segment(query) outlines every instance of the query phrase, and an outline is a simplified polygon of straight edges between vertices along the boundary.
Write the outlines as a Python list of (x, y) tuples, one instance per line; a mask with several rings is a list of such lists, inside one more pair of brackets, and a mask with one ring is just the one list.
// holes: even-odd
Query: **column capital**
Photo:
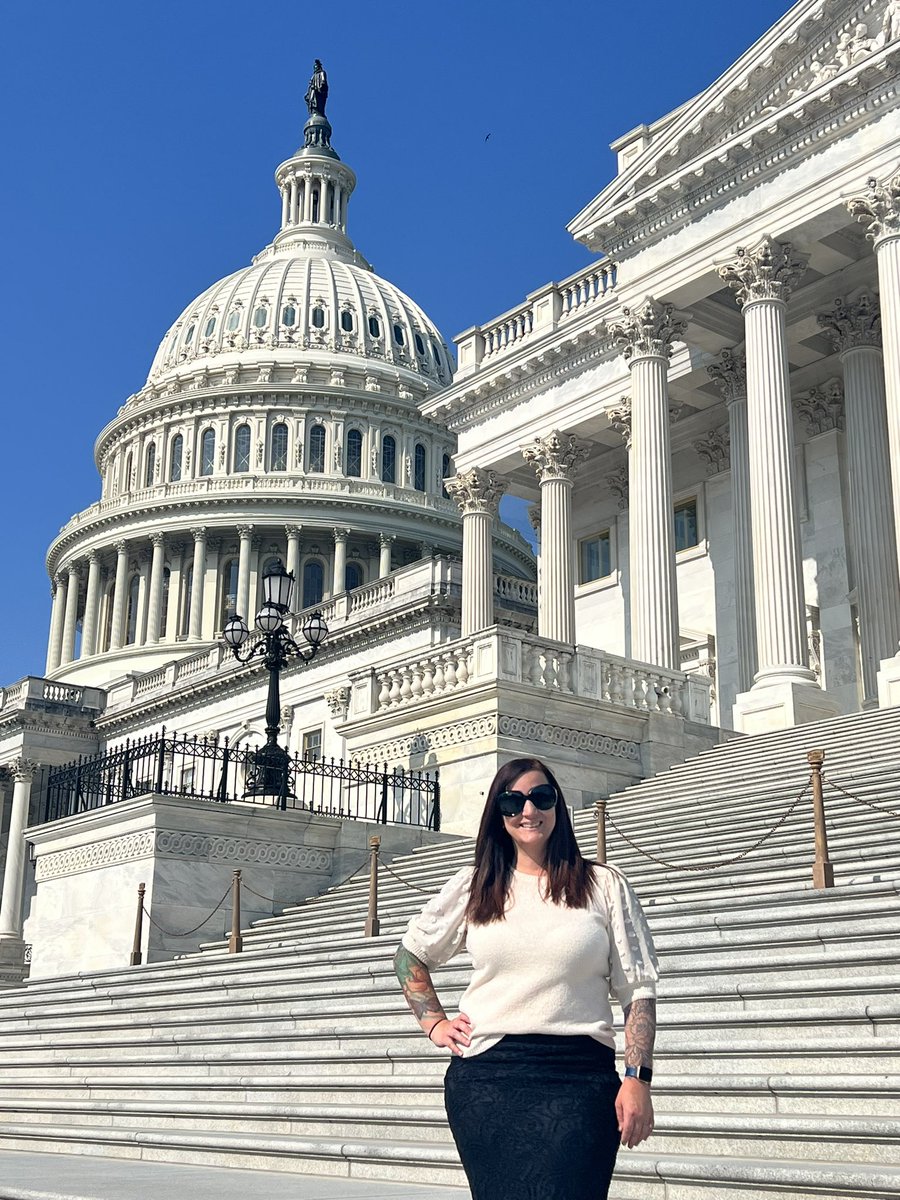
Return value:
[(165, 544), (165, 534), (158, 532), (149, 534), (149, 540), (154, 549), (158, 548), (164, 548)]
[(74, 560), (67, 564), (65, 569), (70, 579), (73, 577), (81, 578), (82, 570), (81, 562), (77, 560)]
[(195, 527), (190, 530), (195, 543), (205, 542), (207, 535), (207, 531), (206, 527)]
[(252, 538), (254, 527), (252, 524), (243, 524), (236, 526), (236, 530), (240, 539), (243, 540)]
[(626, 448), (630, 450), (632, 441), (632, 410), (631, 399), (629, 395), (623, 395), (618, 406), (608, 411), (609, 425), (623, 438)]
[(807, 269), (808, 256), (795, 251), (791, 243), (776, 241), (768, 234), (753, 248), (738, 247), (736, 259), (718, 268), (719, 277), (734, 290), (738, 304), (742, 308), (749, 303), (765, 300), (787, 301)]
[(125, 556), (128, 552), (128, 544), (127, 540), (121, 539), (114, 542), (113, 546), (118, 556)]
[(707, 464), (707, 474), (714, 475), (728, 469), (730, 462), (730, 436), (728, 427), (724, 426), (717, 429), (713, 429), (700, 438), (693, 441), (692, 446), (695, 451)]
[(289, 525), (285, 526), (285, 533), (288, 538), (295, 537), (300, 537), (302, 532), (302, 526), (298, 524), (294, 525)]
[(849, 213), (858, 220), (868, 225), (867, 237), (877, 247), (880, 242), (888, 238), (900, 236), (900, 170), (882, 186), (875, 177), (868, 178), (866, 192), (846, 202)]
[(747, 400), (747, 378), (745, 353), (741, 350), (724, 349), (716, 361), (708, 365), (706, 369), (709, 376), (721, 392), (728, 406), (737, 401)]
[(682, 338), (686, 329), (688, 314), (676, 311), (672, 304), (660, 302), (648, 295), (635, 309), (623, 307), (623, 321), (609, 326), (609, 332), (616, 344), (620, 346), (626, 360), (634, 361), (649, 357), (671, 358), (672, 342)]
[(525, 460), (535, 471), (541, 483), (551, 480), (573, 481), (579, 464), (589, 455), (590, 445), (573, 435), (554, 429), (543, 438), (539, 437), (530, 445), (521, 448), (521, 452)]
[(491, 469), (473, 468), (447, 479), (445, 485), (447, 492), (455, 501), (463, 514), (478, 513), (485, 513), (492, 516), (496, 514), (500, 499), (507, 489), (508, 482)]
[(15, 759), (7, 765), (10, 774), (14, 782), (18, 783), (22, 782), (29, 783), (33, 780), (34, 775), (40, 770), (40, 764), (33, 760), (24, 757), (20, 757)]
[(861, 347), (881, 347), (881, 317), (878, 297), (865, 289), (852, 299), (836, 298), (832, 312), (817, 314), (818, 323), (838, 353)]
[(101, 556), (99, 551), (95, 549), (91, 549), (87, 554), (86, 558), (89, 566), (101, 564)]
[(346, 542), (351, 533), (351, 529), (348, 527), (333, 527), (333, 535), (335, 542), (342, 541)]
[(811, 389), (806, 394), (796, 397), (793, 402), (794, 409), (804, 422), (807, 434), (811, 437), (829, 430), (844, 428), (844, 398), (842, 381), (834, 378), (822, 385)]
[(396, 539), (396, 535), (391, 534), (379, 533), (379, 543), (382, 548), (392, 546)]

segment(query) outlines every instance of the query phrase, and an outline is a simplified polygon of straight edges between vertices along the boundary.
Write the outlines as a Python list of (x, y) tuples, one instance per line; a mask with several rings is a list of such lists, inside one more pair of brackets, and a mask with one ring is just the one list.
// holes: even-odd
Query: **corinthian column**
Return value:
[[(900, 171), (883, 186), (874, 178), (868, 180), (866, 193), (848, 202), (849, 213), (868, 225), (867, 237), (874, 245), (879, 282), (887, 423), (892, 477), (892, 493), (895, 531), (900, 535)], [(896, 552), (900, 560), (900, 544), (895, 540)]]
[(392, 568), (391, 557), (392, 559), (392, 547), (395, 540), (395, 535), (389, 535), (382, 533), (379, 536), (380, 553), (379, 560), (379, 577), (383, 577), (390, 573)]
[(206, 568), (207, 532), (205, 526), (191, 529), (194, 542), (194, 548), (190, 603), (189, 626), (189, 639), (193, 641), (200, 640), (202, 635), (203, 604)]
[(251, 622), (250, 603), (250, 565), (253, 529), (253, 525), (238, 525), (237, 530), (239, 537), (239, 553), (236, 607), (235, 611), (247, 622)]
[(877, 674), (880, 662), (895, 654), (900, 640), (900, 591), (893, 506), (878, 299), (865, 290), (855, 300), (837, 300), (832, 311), (817, 318), (839, 354), (843, 370), (851, 529), (859, 615), (864, 708), (877, 705)]
[(334, 552), (333, 571), (332, 594), (337, 595), (345, 591), (346, 585), (346, 574), (347, 542), (350, 532), (348, 528), (337, 527), (333, 529), (334, 543)]
[(32, 780), (38, 769), (38, 764), (20, 757), (8, 765), (14, 782), (0, 915), (0, 984), (17, 984), (24, 978), (24, 944), (22, 939), (23, 925), (22, 915), (26, 850), (24, 832), (27, 825)]
[(146, 644), (155, 644), (159, 642), (162, 619), (162, 600), (165, 557), (165, 541), (163, 533), (152, 533), (150, 537), (152, 552), (150, 571), (148, 612)]
[(631, 372), (631, 446), (629, 454), (629, 546), (631, 610), (631, 655), (637, 660), (680, 671), (679, 629), (676, 585), (667, 374), (673, 341), (683, 336), (686, 326), (685, 314), (676, 313), (672, 305), (647, 297), (636, 310), (623, 309), (624, 321), (610, 328), (613, 338), (621, 346)]
[(574, 592), (574, 545), (571, 532), (572, 520), (572, 494), (574, 478), (578, 465), (588, 455), (589, 447), (574, 436), (555, 430), (521, 450), (525, 461), (533, 467), (540, 481), (541, 499), (541, 548), (542, 570), (538, 599), (538, 633), (542, 637), (572, 644), (576, 642)]
[(463, 638), (488, 627), (493, 623), (493, 576), (492, 531), (500, 500), (509, 485), (493, 471), (480, 468), (474, 468), (446, 480), (445, 485), (448, 493), (456, 502), (462, 513), (463, 534), (462, 595), (461, 633)]
[(285, 530), (287, 541), (287, 561), (286, 568), (289, 574), (292, 574), (296, 580), (299, 569), (300, 548), (301, 526), (286, 526)]
[(67, 581), (64, 575), (60, 574), (53, 577), (53, 597), (50, 630), (46, 663), (46, 671), (49, 675), (60, 665), (64, 617), (66, 602)]
[(128, 544), (124, 541), (119, 541), (115, 543), (117, 555), (114, 587), (112, 623), (110, 649), (121, 649), (124, 644), (127, 605)]
[(736, 707), (739, 725), (745, 732), (790, 726), (827, 715), (835, 708), (817, 703), (810, 695), (819, 691), (815, 673), (809, 668), (799, 526), (795, 505), (794, 450), (786, 339), (786, 303), (806, 269), (806, 258), (794, 252), (789, 243), (779, 243), (767, 236), (753, 249), (738, 248), (736, 260), (718, 269), (721, 278), (733, 288), (744, 314), (746, 357), (750, 493), (756, 624), (759, 666), (751, 694), (760, 689), (781, 689), (761, 699), (753, 697), (747, 707), (739, 695)]
[(717, 361), (706, 369), (723, 394), (729, 416), (735, 604), (738, 664), (738, 691), (743, 692), (751, 687), (757, 667), (757, 654), (754, 606), (753, 544), (751, 523), (748, 437), (746, 361), (742, 352), (724, 350)]
[(60, 661), (62, 665), (69, 663), (74, 657), (77, 619), (80, 589), (80, 568), (78, 564), (72, 563), (67, 567), (68, 579), (61, 656)]
[(100, 599), (101, 568), (99, 554), (95, 551), (91, 551), (88, 556), (88, 573), (80, 657), (85, 658), (96, 654), (97, 633)]

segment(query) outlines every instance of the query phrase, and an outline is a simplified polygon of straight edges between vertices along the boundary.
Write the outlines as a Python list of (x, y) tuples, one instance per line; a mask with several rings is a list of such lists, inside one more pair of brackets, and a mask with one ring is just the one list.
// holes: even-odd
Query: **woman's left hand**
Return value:
[(635, 1079), (628, 1077), (623, 1080), (618, 1093), (615, 1106), (622, 1145), (633, 1148), (650, 1137), (654, 1126), (654, 1111), (649, 1086)]

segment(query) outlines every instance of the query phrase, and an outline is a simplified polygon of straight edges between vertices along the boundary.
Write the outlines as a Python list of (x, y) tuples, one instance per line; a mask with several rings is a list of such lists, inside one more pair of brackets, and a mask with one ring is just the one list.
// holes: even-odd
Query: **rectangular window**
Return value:
[(583, 584), (607, 577), (611, 574), (611, 545), (610, 530), (605, 530), (598, 534), (581, 540), (579, 544), (579, 582)]
[(318, 728), (303, 733), (302, 738), (302, 744), (301, 753), (303, 761), (314, 762), (321, 760), (322, 754), (322, 729)]
[(674, 511), (675, 553), (699, 545), (698, 515), (697, 502), (696, 496), (676, 503)]

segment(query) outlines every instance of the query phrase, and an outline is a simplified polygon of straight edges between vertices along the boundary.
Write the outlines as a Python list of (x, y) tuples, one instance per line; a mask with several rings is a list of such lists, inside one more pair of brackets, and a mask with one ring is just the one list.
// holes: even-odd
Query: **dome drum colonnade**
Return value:
[[(742, 692), (737, 705), (749, 714), (777, 703), (789, 711), (789, 725), (836, 711), (809, 666), (804, 592), (794, 475), (793, 434), (785, 317), (791, 294), (806, 270), (806, 260), (789, 245), (766, 236), (753, 249), (738, 248), (734, 261), (720, 265), (719, 276), (733, 289), (744, 319), (744, 347), (725, 350), (707, 370), (725, 397), (729, 419), (738, 655)], [(896, 658), (900, 639), (900, 588), (898, 584), (900, 509), (900, 177), (884, 185), (870, 179), (867, 194), (847, 202), (851, 214), (866, 222), (875, 247), (880, 299), (866, 289), (835, 300), (832, 310), (818, 313), (818, 323), (840, 356), (847, 418), (848, 483), (860, 622), (863, 705), (876, 704), (878, 664)], [(667, 374), (674, 341), (684, 338), (688, 316), (650, 297), (607, 331), (628, 360), (632, 384), (631, 410), (626, 419), (628, 452), (632, 658), (679, 671), (678, 611), (672, 524), (672, 475)], [(541, 479), (539, 635), (572, 644), (575, 640), (571, 485), (574, 474), (588, 447), (572, 434), (556, 430), (521, 451)], [(465, 506), (464, 524), (473, 522), (473, 534), (464, 540), (463, 590), (464, 633), (475, 633), (489, 618), (482, 580), (489, 553), (474, 526), (483, 511), (494, 512), (507, 482), (493, 470), (473, 467), (448, 485)]]

